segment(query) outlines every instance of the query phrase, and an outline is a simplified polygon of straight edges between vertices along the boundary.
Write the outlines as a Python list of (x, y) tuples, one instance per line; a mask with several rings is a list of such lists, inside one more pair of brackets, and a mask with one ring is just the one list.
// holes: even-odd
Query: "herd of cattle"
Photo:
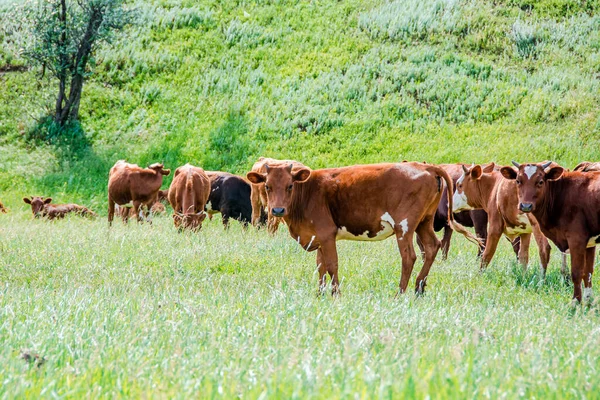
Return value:
[[(205, 217), (220, 212), (226, 228), (231, 217), (245, 224), (267, 225), (269, 232), (274, 233), (283, 220), (292, 236), (306, 251), (316, 251), (320, 291), (325, 287), (326, 273), (330, 276), (333, 294), (339, 291), (337, 240), (379, 241), (395, 235), (402, 262), (400, 294), (406, 291), (416, 258), (414, 236), (423, 256), (424, 264), (416, 280), (416, 293), (424, 292), (430, 267), (441, 247), (444, 259), (448, 253), (452, 232), (456, 231), (478, 245), (482, 269), (489, 265), (502, 235), (510, 240), (520, 263), (527, 268), (531, 234), (538, 244), (543, 275), (550, 260), (549, 238), (563, 254), (562, 272), (566, 274), (566, 253), (571, 255), (571, 279), (574, 285), (574, 299), (580, 302), (591, 297), (596, 244), (600, 242), (600, 163), (580, 163), (572, 172), (552, 162), (520, 164), (513, 162), (514, 166), (447, 164), (436, 165), (416, 162), (364, 165), (314, 170), (296, 161), (260, 157), (245, 178), (224, 172), (209, 171), (187, 164), (176, 169), (169, 190), (161, 190), (163, 178), (171, 172), (158, 163), (145, 168), (120, 160), (111, 168), (108, 181), (108, 220), (111, 225), (116, 211), (126, 223), (131, 216), (141, 221), (166, 210), (162, 202), (168, 202), (173, 209), (173, 222), (180, 229), (199, 230)], [(88, 208), (75, 204), (52, 205), (51, 198), (29, 197), (23, 199), (31, 208), (35, 217), (62, 218), (69, 213), (95, 217)], [(444, 229), (441, 243), (434, 232)], [(475, 236), (464, 226), (475, 227)], [(0, 213), (6, 211), (0, 202)]]

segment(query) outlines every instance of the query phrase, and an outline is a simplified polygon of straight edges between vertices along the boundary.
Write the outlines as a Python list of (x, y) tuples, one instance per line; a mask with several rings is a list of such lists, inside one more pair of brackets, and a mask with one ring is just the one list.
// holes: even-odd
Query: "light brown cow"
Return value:
[(204, 209), (210, 194), (211, 187), (210, 180), (202, 168), (187, 164), (176, 169), (175, 174), (168, 193), (169, 201), (174, 211), (173, 218), (176, 227), (197, 230), (201, 228), (202, 222), (206, 217)]
[(454, 196), (454, 212), (475, 209), (483, 209), (488, 215), (488, 228), (486, 245), (481, 260), (481, 269), (483, 269), (491, 262), (500, 239), (503, 234), (512, 241), (520, 236), (520, 247), (518, 253), (518, 260), (526, 270), (529, 258), (529, 248), (532, 232), (538, 245), (542, 269), (541, 273), (545, 275), (550, 255), (550, 247), (548, 241), (541, 232), (536, 220), (518, 210), (517, 188), (515, 182), (504, 179), (501, 173), (496, 170), (484, 173), (480, 165), (475, 165), (469, 168), (463, 165), (463, 174), (457, 182)]
[(45, 198), (37, 196), (23, 197), (23, 201), (27, 204), (31, 205), (33, 216), (36, 218), (44, 217), (50, 220), (64, 218), (67, 214), (71, 213), (82, 216), (95, 218), (96, 214), (87, 208), (77, 204), (50, 204), (53, 199), (49, 197)]
[[(268, 198), (264, 183), (257, 184), (251, 184), (252, 224), (257, 227), (261, 220), (261, 215), (264, 211), (267, 215), (267, 227), (269, 232), (273, 234), (277, 231), (281, 218), (273, 216), (269, 211), (268, 202)], [(291, 164), (294, 172), (303, 168), (310, 169), (298, 161), (290, 160), (279, 160), (271, 158), (260, 157), (256, 163), (252, 167), (251, 172), (262, 174), (266, 173), (266, 169), (265, 167), (267, 164), (273, 167), (282, 165), (286, 166)]]
[(595, 172), (600, 171), (600, 162), (590, 162), (586, 161), (578, 164), (574, 169), (574, 171), (587, 172)]
[(592, 297), (592, 279), (595, 257), (595, 247), (600, 241), (600, 172), (567, 171), (559, 166), (551, 167), (551, 162), (534, 164), (520, 164), (513, 162), (517, 168), (503, 167), (501, 171), (505, 178), (516, 183), (518, 190), (518, 206), (521, 211), (533, 214), (538, 222), (543, 233), (563, 252), (569, 251), (571, 255), (571, 275), (574, 286), (574, 300), (582, 302), (582, 279), (584, 285), (583, 298), (587, 300)]
[[(288, 226), (290, 234), (307, 252), (317, 250), (317, 264), (319, 272), (319, 289), (324, 290), (326, 272), (331, 276), (333, 294), (339, 291), (337, 240), (377, 241), (395, 235), (402, 260), (402, 271), (400, 283), (400, 293), (405, 292), (416, 258), (412, 237), (416, 233), (423, 247), (424, 265), (416, 280), (416, 293), (423, 293), (430, 268), (440, 247), (440, 243), (433, 229), (433, 219), (442, 191), (444, 181), (450, 194), (453, 188), (452, 180), (445, 171), (438, 166), (412, 163), (362, 165), (316, 170), (305, 168), (294, 170), (292, 164), (275, 166), (265, 165), (265, 173), (249, 172), (246, 177), (254, 184), (264, 183), (268, 198), (269, 211), (275, 216), (283, 218)], [(478, 244), (478, 239), (460, 225), (454, 224), (451, 212), (448, 217), (453, 228)], [(452, 209), (452, 195), (447, 199)]]
[(145, 208), (148, 215), (148, 209), (156, 202), (161, 185), (164, 177), (170, 174), (170, 169), (164, 169), (163, 164), (156, 163), (151, 165), (147, 168), (142, 168), (137, 165), (128, 163), (123, 160), (119, 160), (111, 169), (109, 174), (108, 191), (108, 220), (111, 225), (114, 218), (115, 208), (116, 204), (122, 206), (132, 202), (134, 213), (141, 222), (143, 218), (139, 215), (140, 207)]

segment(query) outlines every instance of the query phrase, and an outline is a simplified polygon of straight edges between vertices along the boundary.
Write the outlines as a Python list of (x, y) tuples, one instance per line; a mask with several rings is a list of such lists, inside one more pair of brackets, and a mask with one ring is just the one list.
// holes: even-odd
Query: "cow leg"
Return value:
[(538, 224), (533, 224), (532, 227), (533, 231), (533, 235), (535, 239), (538, 246), (540, 258), (541, 267), (541, 271), (542, 277), (545, 277), (550, 258), (551, 247), (546, 237), (542, 233)]
[(531, 238), (531, 234), (522, 234), (520, 237), (520, 247), (518, 253), (518, 260), (521, 265), (524, 272), (527, 270), (529, 254), (529, 250)]
[(448, 255), (450, 243), (453, 232), (453, 230), (449, 227), (451, 226), (445, 225), (444, 230), (443, 237), (441, 242), (442, 256), (442, 260), (446, 260)]
[(326, 284), (326, 280), (325, 275), (327, 271), (327, 268), (323, 259), (323, 255), (321, 246), (317, 251), (317, 266), (319, 274), (319, 284), (318, 295), (322, 295), (324, 292)]
[(562, 275), (565, 280), (568, 280), (570, 277), (569, 270), (568, 272), (567, 254), (563, 252), (561, 252), (561, 270), (560, 270)]
[(222, 210), (222, 220), (224, 227), (224, 228), (226, 231), (229, 227), (229, 222), (230, 216), (228, 211), (226, 210)]
[(321, 276), (321, 270), (322, 268), (327, 271), (331, 279), (332, 287), (332, 295), (339, 295), (338, 263), (338, 259), (335, 236), (325, 240), (321, 240), (321, 246), (317, 255), (318, 263), (320, 260), (319, 272), (320, 276), (319, 281), (319, 287), (322, 291), (324, 278), (324, 270), (323, 272), (323, 276)]
[(498, 243), (502, 235), (503, 230), (503, 226), (498, 226), (494, 227), (490, 224), (488, 231), (487, 239), (486, 244), (481, 260), (481, 264), (480, 269), (483, 270), (488, 266), (492, 259), (494, 255), (497, 248)]
[(507, 239), (511, 244), (511, 246), (517, 258), (518, 261), (521, 247), (521, 236), (517, 236), (515, 239), (511, 240), (511, 239), (507, 237)]
[(108, 200), (108, 218), (109, 226), (111, 226), (114, 218), (115, 208), (115, 203), (109, 195)]
[(585, 268), (583, 276), (583, 282), (584, 286), (583, 293), (583, 301), (588, 302), (592, 299), (592, 278), (594, 269), (595, 257), (595, 247), (591, 247), (586, 249), (586, 257)]
[(430, 220), (424, 220), (418, 225), (416, 232), (418, 237), (420, 237), (423, 244), (424, 254), (424, 263), (416, 281), (416, 293), (420, 294), (424, 293), (427, 277), (431, 267), (440, 248), (441, 244), (435, 234)]
[(142, 222), (142, 216), (141, 218), (139, 214), (140, 212), (141, 202), (139, 201), (133, 201), (133, 207), (134, 213), (137, 219), (138, 223)]
[[(475, 232), (477, 237), (482, 238), (482, 243), (479, 247), (477, 256), (481, 257), (485, 249), (486, 244), (487, 240), (488, 218), (487, 213), (483, 212), (483, 210), (477, 210), (470, 213), (472, 218)], [(477, 211), (481, 211), (481, 213), (477, 213)]]
[(405, 232), (396, 224), (395, 231), (398, 247), (402, 260), (402, 269), (399, 287), (399, 293), (401, 294), (405, 292), (417, 257), (413, 245), (413, 231)]
[(260, 222), (261, 209), (262, 207), (260, 197), (260, 190), (259, 185), (251, 184), (251, 206), (252, 208), (251, 221), (254, 226), (258, 226)]
[(581, 304), (582, 298), (582, 290), (581, 285), (586, 263), (586, 243), (573, 240), (568, 243), (571, 255), (571, 273), (574, 289), (573, 299)]

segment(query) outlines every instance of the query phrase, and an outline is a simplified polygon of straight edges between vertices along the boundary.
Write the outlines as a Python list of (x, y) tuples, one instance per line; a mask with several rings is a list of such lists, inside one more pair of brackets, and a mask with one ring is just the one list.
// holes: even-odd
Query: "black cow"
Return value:
[(243, 178), (226, 172), (216, 171), (205, 171), (209, 178), (211, 183), (211, 191), (205, 209), (211, 218), (213, 214), (221, 212), (224, 225), (227, 229), (230, 218), (236, 219), (242, 223), (245, 227), (251, 222), (252, 212), (252, 207), (250, 198), (251, 190), (250, 183)]

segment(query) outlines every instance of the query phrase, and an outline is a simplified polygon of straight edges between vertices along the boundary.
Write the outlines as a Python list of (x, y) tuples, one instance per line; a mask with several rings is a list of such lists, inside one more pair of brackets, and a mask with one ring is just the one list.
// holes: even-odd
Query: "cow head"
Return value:
[(156, 163), (149, 165), (148, 168), (153, 170), (157, 172), (159, 174), (166, 176), (170, 174), (170, 169), (164, 169), (164, 165), (160, 163)]
[(305, 168), (292, 172), (293, 164), (269, 167), (267, 163), (265, 166), (266, 173), (262, 174), (255, 172), (249, 172), (246, 177), (251, 183), (258, 184), (264, 183), (267, 196), (268, 204), (271, 214), (277, 217), (284, 217), (287, 215), (292, 199), (295, 183), (303, 183), (309, 179), (311, 172), (309, 169)]
[(509, 166), (504, 167), (500, 170), (505, 179), (516, 180), (518, 190), (519, 204), (519, 209), (523, 212), (527, 213), (535, 211), (546, 196), (547, 182), (557, 180), (562, 176), (564, 169), (559, 166), (554, 166), (547, 171), (545, 170), (553, 163), (550, 161), (545, 163), (533, 164), (519, 164), (513, 161), (513, 165), (517, 168), (516, 169)]
[(479, 182), (478, 181), (481, 177), (483, 173), (483, 168), (479, 165), (473, 165), (470, 167), (462, 166), (463, 173), (456, 183), (455, 191), (453, 197), (453, 212), (457, 212), (467, 210), (473, 210), (477, 205), (473, 203), (473, 199), (477, 196), (478, 192), (477, 186)]
[(200, 230), (203, 222), (206, 217), (206, 213), (203, 211), (196, 213), (191, 213), (183, 214), (185, 213), (176, 212), (173, 214), (173, 218), (175, 226), (180, 229)]
[(23, 200), (24, 202), (31, 205), (33, 215), (37, 218), (41, 216), (42, 212), (47, 204), (51, 204), (52, 198), (45, 198), (37, 196), (24, 197)]

